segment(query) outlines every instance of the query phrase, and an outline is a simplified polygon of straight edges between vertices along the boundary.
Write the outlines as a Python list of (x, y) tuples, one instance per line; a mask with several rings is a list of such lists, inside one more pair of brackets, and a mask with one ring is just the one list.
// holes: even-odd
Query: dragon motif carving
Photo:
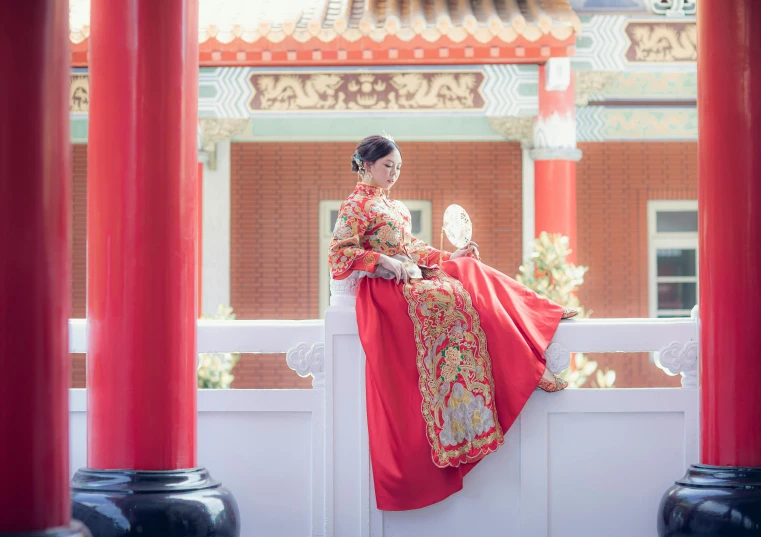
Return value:
[(465, 72), (383, 72), (357, 73), (345, 72), (308, 74), (252, 74), (248, 81), (253, 94), (249, 101), (249, 110), (254, 111), (303, 111), (336, 110), (343, 111), (366, 110), (399, 110), (404, 109), (427, 110), (476, 110), (484, 107), (484, 99), (479, 90), (484, 81), (484, 75), (481, 71)]
[(89, 77), (85, 74), (72, 74), (70, 78), (70, 111), (77, 113), (87, 113), (89, 110)]
[(625, 55), (630, 62), (694, 62), (697, 58), (697, 28), (695, 22), (654, 23), (646, 22), (632, 22), (627, 25), (626, 32), (632, 44)]

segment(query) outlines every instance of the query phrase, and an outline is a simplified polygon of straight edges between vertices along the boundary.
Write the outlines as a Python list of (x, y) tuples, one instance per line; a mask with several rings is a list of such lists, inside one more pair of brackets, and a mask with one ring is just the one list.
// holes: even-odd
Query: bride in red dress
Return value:
[(431, 505), (462, 489), (463, 477), (484, 457), (504, 444), (504, 436), (535, 389), (558, 392), (567, 384), (550, 373), (543, 356), (561, 320), (575, 315), (480, 261), (476, 243), (452, 253), (439, 251), (411, 235), (411, 212), (400, 202), (390, 198), (389, 191), (399, 179), (402, 163), (400, 148), (388, 137), (372, 136), (362, 140), (352, 158), (352, 168), (360, 178), (353, 193), (341, 205), (330, 248), (329, 260), (332, 279), (340, 280), (354, 274), (360, 278), (356, 306), (359, 336), (366, 355), (366, 391), (370, 452), (377, 505), (380, 510), (411, 510)]

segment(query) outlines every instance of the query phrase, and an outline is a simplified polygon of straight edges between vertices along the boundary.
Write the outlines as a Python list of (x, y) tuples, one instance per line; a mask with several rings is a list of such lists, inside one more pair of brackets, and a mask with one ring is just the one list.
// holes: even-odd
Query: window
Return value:
[[(319, 227), (320, 231), (319, 242), (319, 314), (322, 319), (329, 303), (330, 275), (327, 261), (328, 249), (342, 200), (322, 200), (319, 206)], [(409, 210), (411, 215), (412, 234), (419, 239), (433, 246), (438, 247), (432, 244), (432, 210), (430, 201), (414, 200), (401, 200)]]
[(649, 304), (650, 316), (659, 318), (688, 317), (698, 300), (698, 222), (696, 201), (649, 201), (648, 206), (649, 277)]

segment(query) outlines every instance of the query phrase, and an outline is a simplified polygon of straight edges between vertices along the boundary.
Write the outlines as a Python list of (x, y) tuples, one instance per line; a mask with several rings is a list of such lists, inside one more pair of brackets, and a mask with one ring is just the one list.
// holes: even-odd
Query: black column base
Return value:
[(78, 521), (72, 520), (69, 527), (63, 527), (34, 532), (14, 533), (0, 533), (0, 537), (92, 537), (92, 535), (84, 525)]
[(237, 503), (231, 493), (218, 482), (212, 479), (208, 471), (202, 468), (186, 470), (168, 471), (91, 470), (82, 468), (75, 474), (72, 484), (73, 515), (90, 529), (93, 535), (99, 537), (240, 537), (240, 516)]
[(678, 480), (664, 495), (659, 506), (657, 527), (659, 537), (761, 537), (761, 468), (722, 467), (693, 464), (682, 479)]

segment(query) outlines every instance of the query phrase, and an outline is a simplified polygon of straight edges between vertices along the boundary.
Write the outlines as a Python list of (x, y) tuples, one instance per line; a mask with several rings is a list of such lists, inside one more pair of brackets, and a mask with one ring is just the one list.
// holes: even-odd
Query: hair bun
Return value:
[(373, 135), (362, 140), (358, 145), (355, 152), (352, 157), (352, 170), (357, 172), (385, 157), (395, 150), (401, 152), (396, 144), (391, 138), (378, 135)]

